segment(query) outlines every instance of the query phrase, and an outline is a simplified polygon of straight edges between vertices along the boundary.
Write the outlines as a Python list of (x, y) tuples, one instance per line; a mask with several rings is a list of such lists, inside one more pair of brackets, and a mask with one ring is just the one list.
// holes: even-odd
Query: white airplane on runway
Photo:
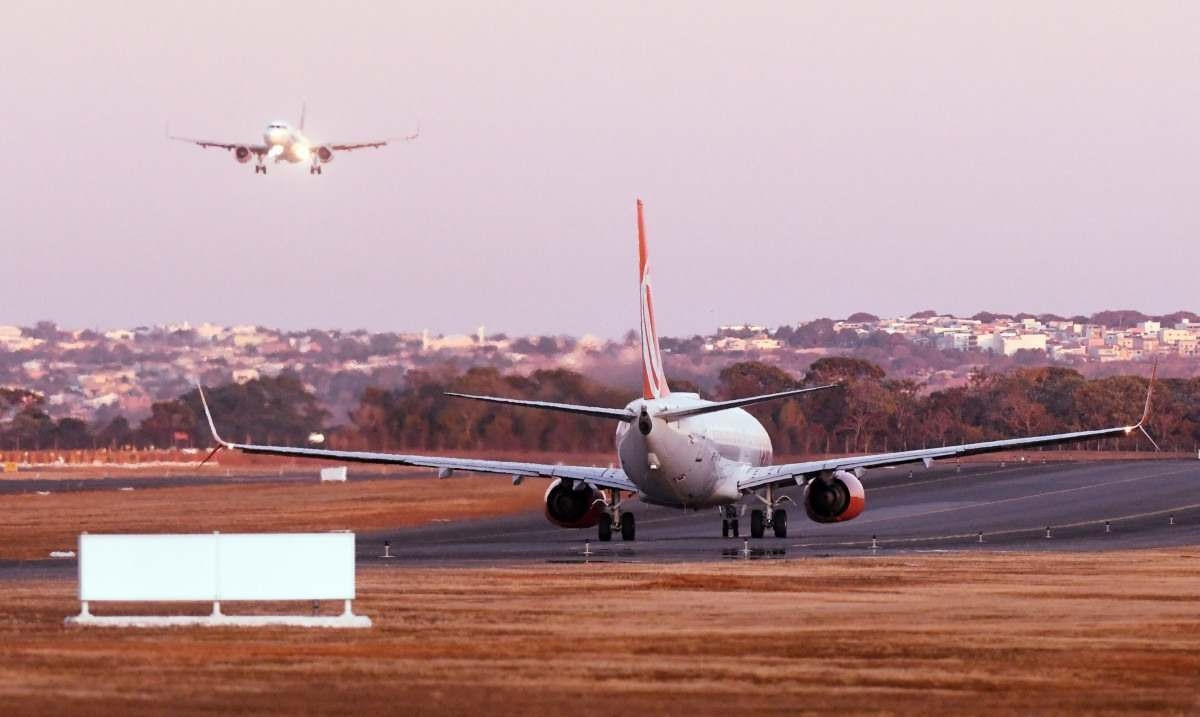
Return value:
[(299, 127), (294, 127), (284, 121), (272, 121), (265, 127), (262, 144), (242, 143), (231, 143), (174, 136), (167, 134), (170, 139), (194, 144), (204, 148), (215, 147), (232, 151), (234, 158), (240, 163), (249, 162), (252, 156), (258, 158), (253, 171), (266, 175), (266, 161), (297, 163), (310, 161), (310, 174), (322, 175), (322, 165), (334, 160), (335, 153), (367, 148), (380, 148), (393, 141), (409, 141), (417, 139), (420, 130), (404, 137), (354, 142), (315, 143), (304, 135), (305, 109), (302, 108)]
[(762, 425), (742, 406), (838, 387), (827, 385), (717, 402), (702, 399), (695, 393), (671, 393), (665, 378), (654, 317), (641, 201), (637, 203), (643, 394), (622, 408), (597, 407), (451, 393), (447, 395), (501, 404), (590, 416), (617, 421), (616, 448), (621, 468), (609, 468), (243, 444), (220, 439), (201, 387), (200, 397), (217, 446), (247, 453), (436, 468), (440, 478), (458, 471), (510, 475), (515, 485), (528, 476), (552, 479), (545, 496), (545, 515), (551, 523), (564, 528), (598, 528), (599, 540), (608, 541), (617, 529), (624, 540), (635, 540), (634, 514), (622, 510), (624, 495), (637, 496), (642, 502), (683, 509), (720, 508), (724, 536), (739, 534), (739, 502), (749, 500), (756, 506), (751, 513), (750, 535), (760, 539), (769, 528), (776, 537), (787, 537), (787, 496), (776, 495), (777, 489), (801, 485), (803, 506), (809, 518), (820, 523), (847, 521), (864, 512), (865, 491), (860, 479), (866, 469), (922, 462), (929, 468), (934, 460), (1130, 435), (1142, 428), (1149, 413), (1155, 368), (1141, 419), (1133, 425), (1078, 432), (773, 465), (771, 441)]

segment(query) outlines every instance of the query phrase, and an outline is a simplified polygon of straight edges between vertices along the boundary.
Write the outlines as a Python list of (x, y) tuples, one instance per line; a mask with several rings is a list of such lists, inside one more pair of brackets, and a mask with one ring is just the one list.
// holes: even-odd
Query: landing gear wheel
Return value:
[(785, 510), (779, 509), (773, 512), (772, 519), (772, 525), (774, 532), (776, 538), (787, 538), (787, 514)]
[(635, 540), (635, 519), (633, 514), (629, 512), (623, 512), (620, 518), (620, 528), (622, 540), (631, 542)]
[(753, 510), (751, 513), (751, 537), (757, 539), (763, 538), (764, 533), (764, 515), (762, 510)]
[(601, 542), (609, 542), (612, 538), (612, 516), (606, 513), (602, 513), (599, 518), (598, 527), (598, 540)]
[(730, 533), (730, 523), (731, 521), (727, 519), (722, 519), (722, 538), (728, 538)]
[(732, 537), (739, 537), (739, 523), (738, 519), (734, 519), (729, 521), (730, 525), (730, 532), (732, 533)]

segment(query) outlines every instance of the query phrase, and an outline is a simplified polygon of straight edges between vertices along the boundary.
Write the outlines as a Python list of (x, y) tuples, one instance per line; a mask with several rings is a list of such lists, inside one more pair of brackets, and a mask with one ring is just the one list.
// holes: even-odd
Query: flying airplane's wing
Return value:
[(201, 388), (200, 395), (210, 430), (219, 447), (235, 450), (250, 454), (273, 455), (364, 463), (399, 465), (436, 468), (440, 477), (448, 477), (452, 471), (459, 471), (506, 475), (516, 478), (532, 477), (561, 478), (583, 481), (598, 487), (638, 492), (637, 486), (630, 481), (620, 469), (504, 461), (334, 450), (294, 447), (241, 444), (226, 441), (219, 436), (203, 391)]
[(257, 155), (264, 155), (268, 152), (268, 148), (263, 145), (257, 145), (238, 143), (229, 143), (198, 139), (168, 135), (169, 139), (182, 142), (194, 144), (204, 148), (214, 147), (229, 150), (234, 150), (242, 146)]
[(380, 148), (385, 146), (391, 142), (405, 142), (414, 140), (419, 137), (419, 130), (407, 136), (387, 138), (379, 140), (374, 140), (357, 142), (335, 143), (329, 143), (325, 145), (336, 151), (347, 151), (366, 148)]
[(936, 460), (1020, 449), (1040, 447), (1129, 435), (1139, 430), (1154, 444), (1143, 426), (1149, 415), (1156, 370), (1156, 365), (1151, 379), (1142, 416), (1136, 424), (1111, 428), (965, 444), (916, 450), (839, 458), (750, 468), (738, 480), (738, 490), (748, 491), (772, 485), (779, 486), (795, 485), (808, 477), (840, 470), (852, 471), (922, 462), (928, 467)]

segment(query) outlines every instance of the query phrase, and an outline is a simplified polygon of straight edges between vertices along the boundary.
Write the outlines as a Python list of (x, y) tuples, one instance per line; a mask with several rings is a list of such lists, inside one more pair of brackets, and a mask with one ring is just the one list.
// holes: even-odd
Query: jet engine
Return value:
[(830, 523), (846, 521), (857, 517), (865, 509), (865, 491), (859, 479), (852, 473), (845, 471), (838, 471), (827, 477), (818, 477), (811, 480), (806, 484), (803, 498), (806, 511), (809, 518), (818, 523)]
[(253, 154), (249, 148), (245, 146), (238, 146), (233, 149), (234, 158), (240, 163), (245, 163), (249, 161)]
[(327, 146), (320, 146), (315, 151), (317, 158), (323, 163), (327, 163), (333, 160), (334, 156), (333, 150)]
[(604, 509), (604, 499), (600, 492), (585, 484), (577, 485), (572, 481), (564, 481), (559, 477), (551, 483), (545, 495), (545, 513), (547, 520), (558, 527), (569, 528), (588, 528), (596, 525)]

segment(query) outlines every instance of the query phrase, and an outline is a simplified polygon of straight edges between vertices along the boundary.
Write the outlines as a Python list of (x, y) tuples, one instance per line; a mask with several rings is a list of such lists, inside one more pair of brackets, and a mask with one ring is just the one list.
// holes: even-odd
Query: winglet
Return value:
[(1153, 392), (1156, 380), (1158, 361), (1159, 360), (1155, 359), (1148, 387), (1143, 413), (1138, 422), (1126, 431), (1131, 434), (1134, 429), (1139, 430), (1149, 441), (1156, 451), (1161, 451), (1161, 449), (1151, 435), (1149, 434), (1144, 425), (1150, 416)]
[(1143, 413), (1137, 424), (1139, 427), (1143, 425), (1150, 415), (1152, 396), (1156, 380), (1158, 361), (1156, 358), (1152, 368), (1152, 372), (1149, 383)]
[(223, 447), (233, 447), (230, 443), (221, 438), (218, 433), (209, 407), (207, 403), (203, 388), (201, 384), (197, 383), (197, 388), (211, 433), (215, 441)]

